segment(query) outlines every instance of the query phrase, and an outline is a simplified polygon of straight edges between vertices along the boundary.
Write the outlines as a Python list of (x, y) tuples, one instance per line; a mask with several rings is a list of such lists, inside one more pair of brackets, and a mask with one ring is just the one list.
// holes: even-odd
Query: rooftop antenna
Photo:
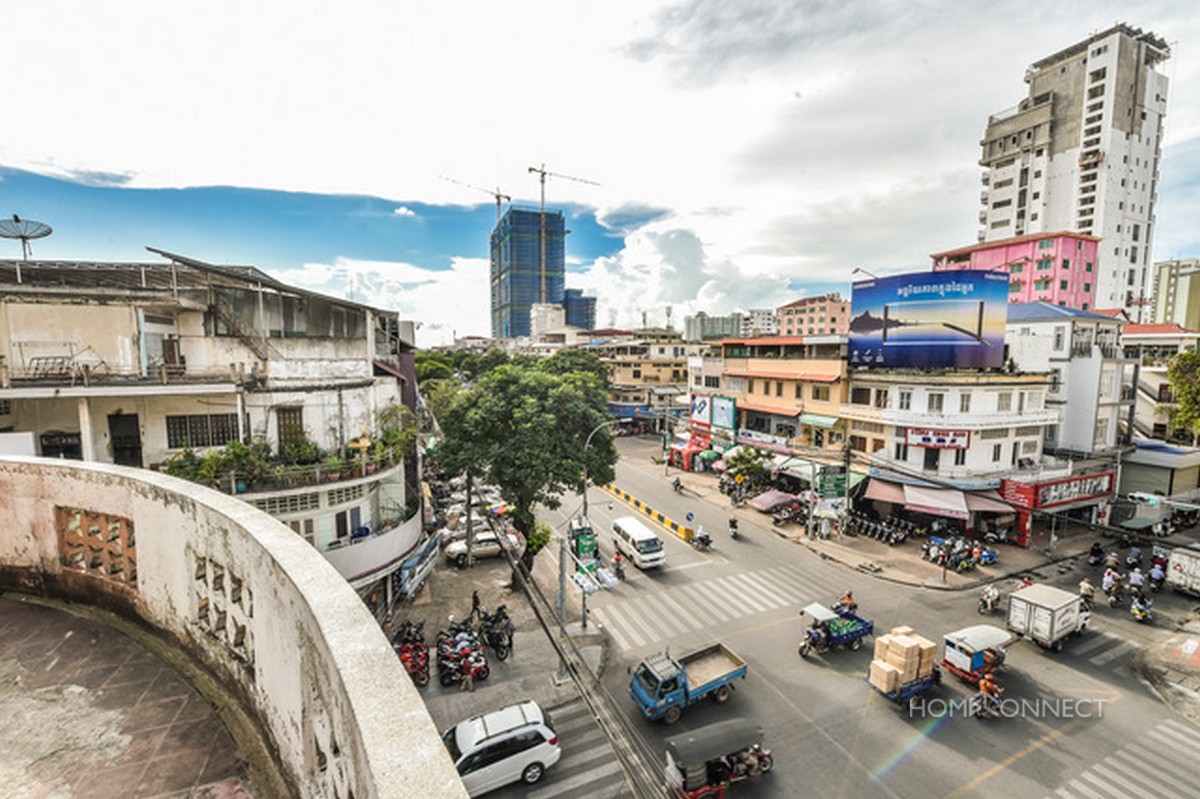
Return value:
[(48, 225), (32, 220), (22, 220), (17, 214), (13, 214), (10, 220), (0, 220), (0, 237), (11, 239), (20, 239), (22, 243), (23, 259), (28, 261), (30, 254), (29, 240), (47, 237), (52, 233), (52, 228)]

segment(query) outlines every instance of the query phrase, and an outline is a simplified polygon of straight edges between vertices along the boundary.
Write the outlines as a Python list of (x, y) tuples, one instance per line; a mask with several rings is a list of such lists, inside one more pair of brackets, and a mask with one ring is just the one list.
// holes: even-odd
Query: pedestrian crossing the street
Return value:
[(593, 609), (592, 613), (607, 629), (617, 650), (630, 650), (752, 615), (786, 606), (799, 606), (823, 597), (836, 595), (831, 586), (813, 578), (799, 565), (788, 565), (678, 586)]
[(1200, 785), (1195, 781), (1193, 767), (1195, 756), (1200, 750), (1200, 729), (1170, 719), (1138, 736), (1137, 742), (1129, 744), (1072, 779), (1046, 798), (1049, 799), (1200, 799)]
[(619, 764), (603, 731), (592, 717), (586, 705), (581, 700), (577, 700), (549, 711), (552, 725), (558, 736), (562, 754), (559, 762), (547, 770), (541, 782), (531, 786), (515, 785), (492, 794), (499, 799), (511, 796), (526, 799), (612, 799), (633, 796), (626, 784)]

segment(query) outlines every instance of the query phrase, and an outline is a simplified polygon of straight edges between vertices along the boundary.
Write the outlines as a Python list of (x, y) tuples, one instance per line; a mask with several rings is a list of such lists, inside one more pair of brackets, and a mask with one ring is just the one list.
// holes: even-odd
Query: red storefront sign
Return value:
[(1028, 508), (1037, 509), (1054, 507), (1067, 504), (1111, 496), (1115, 475), (1114, 471), (1065, 478), (1041, 483), (1028, 483), (1002, 479), (999, 493), (1005, 501)]

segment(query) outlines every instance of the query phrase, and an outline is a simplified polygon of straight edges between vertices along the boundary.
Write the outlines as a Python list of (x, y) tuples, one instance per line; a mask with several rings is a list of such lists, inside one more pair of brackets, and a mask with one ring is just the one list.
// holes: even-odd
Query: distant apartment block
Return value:
[(850, 310), (850, 303), (837, 293), (804, 298), (780, 307), (776, 311), (779, 335), (786, 336), (821, 335), (836, 335), (843, 336), (848, 334)]
[(593, 330), (596, 325), (596, 297), (584, 295), (581, 289), (565, 289), (563, 299), (563, 306), (565, 310), (565, 321), (566, 325), (585, 330)]
[(778, 334), (778, 323), (775, 311), (771, 309), (753, 309), (746, 312), (742, 319), (740, 335), (744, 338), (749, 338), (757, 336), (769, 336)]
[(1200, 259), (1170, 260), (1154, 264), (1152, 322), (1162, 324), (1174, 323), (1188, 330), (1200, 330)]
[(710, 316), (703, 310), (694, 315), (685, 317), (683, 340), (692, 342), (740, 336), (742, 330), (744, 317), (742, 313), (738, 312), (723, 316)]
[(1014, 107), (990, 116), (983, 139), (980, 164), (983, 168), (979, 241), (992, 242), (1051, 231), (1076, 231), (1101, 239), (1095, 275), (1093, 307), (1123, 308), (1136, 323), (1149, 318), (1148, 291), (1154, 214), (1168, 79), (1155, 68), (1171, 55), (1165, 39), (1119, 23), (1032, 64), (1025, 72), (1029, 95)]
[(1056, 232), (1024, 236), (973, 245), (932, 255), (933, 271), (966, 270), (983, 270), (1006, 271), (1010, 276), (1010, 303), (1048, 302), (1052, 305), (1086, 311), (1095, 309), (1096, 267), (1100, 242), (1095, 237), (1065, 232)]

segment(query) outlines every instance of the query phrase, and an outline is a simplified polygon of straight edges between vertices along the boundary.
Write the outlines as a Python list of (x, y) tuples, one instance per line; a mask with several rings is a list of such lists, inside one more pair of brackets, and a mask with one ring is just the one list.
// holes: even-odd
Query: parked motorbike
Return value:
[(998, 530), (989, 530), (984, 536), (984, 542), (990, 545), (1009, 543), (1009, 528), (1005, 527)]
[(480, 636), (485, 644), (493, 650), (499, 660), (506, 660), (511, 650), (512, 621), (508, 615), (506, 605), (501, 604), (494, 613), (489, 613), (485, 610), (481, 610), (479, 632)]
[(393, 648), (415, 685), (422, 687), (429, 682), (428, 650), (424, 638), (424, 620), (415, 623), (405, 619), (393, 638)]

